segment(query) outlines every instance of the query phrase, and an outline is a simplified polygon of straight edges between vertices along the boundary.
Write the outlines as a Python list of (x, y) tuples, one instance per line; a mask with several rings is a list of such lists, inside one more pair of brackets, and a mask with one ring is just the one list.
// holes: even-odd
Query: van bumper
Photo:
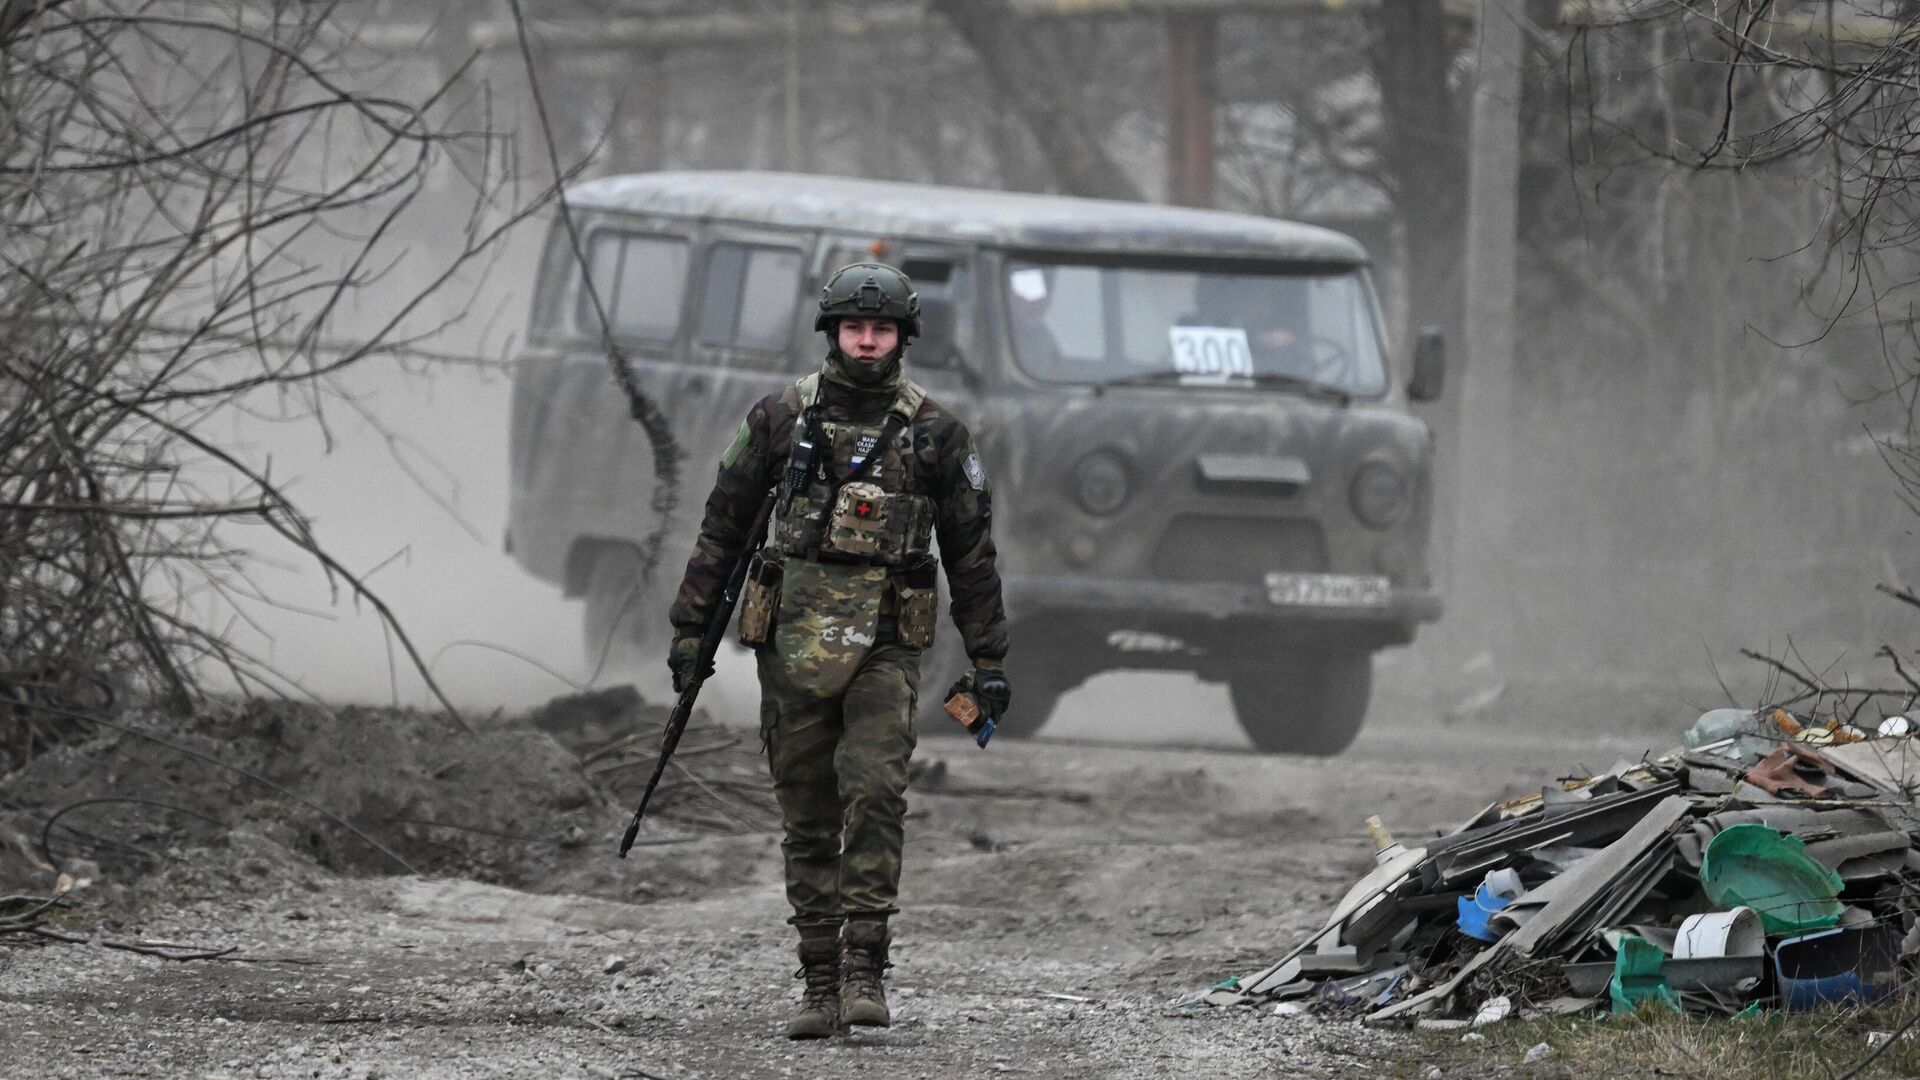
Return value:
[(1177, 627), (1190, 632), (1198, 624), (1257, 624), (1301, 626), (1323, 632), (1349, 630), (1382, 646), (1410, 641), (1418, 625), (1439, 619), (1443, 606), (1439, 595), (1431, 590), (1392, 587), (1384, 603), (1362, 606), (1274, 603), (1263, 587), (1224, 583), (1181, 583), (1073, 578), (1008, 578), (1004, 584), (1009, 612), (1014, 619), (1071, 617), (1133, 628)]

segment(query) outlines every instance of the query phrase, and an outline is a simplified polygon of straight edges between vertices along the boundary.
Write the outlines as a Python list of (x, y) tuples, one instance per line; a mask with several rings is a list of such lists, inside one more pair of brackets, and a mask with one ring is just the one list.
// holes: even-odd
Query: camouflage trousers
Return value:
[(787, 684), (773, 649), (760, 650), (761, 718), (777, 800), (783, 816), (786, 891), (796, 925), (836, 922), (850, 914), (894, 914), (901, 872), (908, 765), (917, 740), (913, 716), (917, 703), (920, 650), (902, 647), (883, 636), (861, 663), (844, 692), (836, 697), (814, 697)]

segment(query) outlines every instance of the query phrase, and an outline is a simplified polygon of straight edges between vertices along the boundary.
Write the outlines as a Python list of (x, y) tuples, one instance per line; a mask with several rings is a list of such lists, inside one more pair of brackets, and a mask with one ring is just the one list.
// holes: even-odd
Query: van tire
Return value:
[(1055, 710), (1061, 698), (1070, 687), (1059, 686), (1055, 681), (1042, 682), (1037, 685), (1030, 679), (1020, 685), (1017, 698), (1008, 712), (1015, 726), (997, 729), (997, 734), (1003, 730), (1007, 738), (1023, 738), (1035, 736)]
[(1064, 695), (1082, 685), (1103, 666), (1104, 652), (1090, 645), (1067, 626), (1057, 627), (1038, 621), (1013, 625), (1009, 630), (1012, 641), (1032, 644), (1012, 649), (1007, 660), (1007, 674), (1014, 694), (1008, 714), (1013, 722), (1011, 732), (1016, 738), (1036, 735), (1046, 724)]
[(670, 641), (664, 600), (656, 583), (646, 581), (641, 551), (627, 544), (603, 543), (593, 550), (584, 592), (583, 653), (585, 671), (599, 682), (614, 673), (633, 670), (663, 659)]
[(1371, 694), (1372, 652), (1345, 646), (1278, 653), (1244, 660), (1228, 680), (1231, 699), (1241, 726), (1256, 749), (1265, 753), (1286, 753), (1330, 757), (1347, 749), (1357, 736), (1365, 718)]

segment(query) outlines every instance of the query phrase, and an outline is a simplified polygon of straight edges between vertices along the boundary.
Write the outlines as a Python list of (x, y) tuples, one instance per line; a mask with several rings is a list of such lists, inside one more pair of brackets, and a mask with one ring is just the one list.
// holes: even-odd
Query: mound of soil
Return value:
[[(185, 720), (136, 709), (98, 727), (90, 737), (44, 753), (0, 781), (0, 892), (43, 892), (58, 871), (172, 892), (236, 892), (283, 887), (329, 874), (458, 876), (535, 891), (568, 891), (647, 899), (663, 890), (637, 884), (612, 855), (633, 788), (649, 770), (665, 713), (623, 687), (555, 700), (525, 716), (497, 719), (469, 734), (439, 712), (361, 707), (333, 709), (286, 701), (213, 702)], [(731, 741), (698, 746), (657, 798), (664, 824), (651, 825), (644, 843), (672, 843), (658, 829), (747, 832), (748, 808), (766, 801), (743, 772), (752, 750)], [(678, 877), (689, 889), (738, 876), (734, 860), (709, 845)], [(714, 784), (737, 786), (725, 795)]]

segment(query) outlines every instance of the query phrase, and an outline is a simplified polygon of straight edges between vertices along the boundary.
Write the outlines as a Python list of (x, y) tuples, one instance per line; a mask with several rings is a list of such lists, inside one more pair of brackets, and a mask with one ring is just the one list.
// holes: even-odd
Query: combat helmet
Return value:
[(838, 319), (850, 317), (891, 318), (899, 323), (903, 342), (920, 335), (919, 301), (910, 279), (898, 269), (882, 263), (862, 262), (843, 267), (833, 273), (823, 288), (815, 325), (816, 330), (831, 333)]

